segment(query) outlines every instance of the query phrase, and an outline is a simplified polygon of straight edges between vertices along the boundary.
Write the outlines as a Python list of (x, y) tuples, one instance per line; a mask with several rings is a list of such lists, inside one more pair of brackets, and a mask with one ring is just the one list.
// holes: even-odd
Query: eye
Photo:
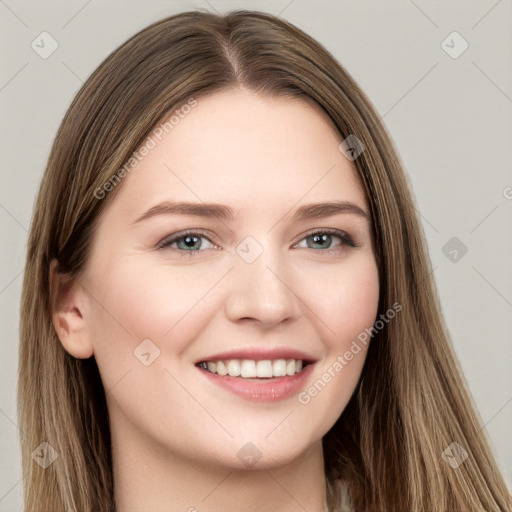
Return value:
[[(155, 246), (160, 249), (170, 248), (175, 245), (177, 250), (185, 256), (191, 256), (195, 253), (200, 252), (205, 249), (218, 248), (215, 244), (200, 231), (188, 231), (183, 233), (174, 234), (169, 237), (165, 238)], [(202, 241), (206, 239), (206, 244)]]
[[(178, 251), (181, 256), (191, 256), (195, 253), (199, 253), (206, 249), (219, 249), (202, 231), (187, 231), (168, 236), (156, 244), (157, 249), (172, 249)], [(329, 228), (315, 231), (303, 238), (300, 243), (293, 247), (304, 247), (303, 241), (307, 241), (305, 248), (314, 249), (320, 249), (316, 252), (329, 253), (335, 253), (341, 250), (343, 246), (358, 247), (359, 245), (345, 232), (341, 230)], [(337, 238), (338, 243), (333, 245)], [(332, 251), (332, 247), (338, 248)]]
[[(355, 248), (359, 246), (346, 232), (336, 229), (325, 229), (321, 230), (318, 230), (309, 234), (298, 244), (294, 247), (305, 247), (301, 245), (303, 241), (306, 241), (306, 248), (320, 249), (321, 250), (328, 253), (332, 252), (336, 252), (336, 250), (330, 250), (333, 246), (333, 242), (338, 238), (338, 242), (334, 247), (350, 246)], [(307, 242), (311, 240), (310, 244)]]

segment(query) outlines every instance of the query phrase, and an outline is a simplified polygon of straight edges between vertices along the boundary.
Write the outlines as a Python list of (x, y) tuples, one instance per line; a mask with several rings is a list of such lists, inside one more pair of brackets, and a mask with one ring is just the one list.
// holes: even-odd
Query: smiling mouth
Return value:
[(292, 359), (267, 359), (261, 360), (239, 359), (228, 359), (230, 360), (206, 361), (199, 362), (196, 366), (202, 368), (211, 373), (221, 376), (238, 377), (242, 379), (269, 379), (281, 377), (292, 376), (302, 372), (310, 362), (304, 360)]

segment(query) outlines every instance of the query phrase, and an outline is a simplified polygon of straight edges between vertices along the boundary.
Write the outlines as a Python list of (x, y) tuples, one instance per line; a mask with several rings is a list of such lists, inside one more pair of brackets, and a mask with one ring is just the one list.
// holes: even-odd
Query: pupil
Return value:
[(194, 246), (195, 243), (197, 243), (198, 237), (186, 236), (184, 239), (185, 243), (189, 248)]
[(327, 234), (324, 234), (320, 235), (313, 235), (313, 243), (317, 244), (321, 244), (323, 242), (325, 243), (330, 237), (331, 236)]

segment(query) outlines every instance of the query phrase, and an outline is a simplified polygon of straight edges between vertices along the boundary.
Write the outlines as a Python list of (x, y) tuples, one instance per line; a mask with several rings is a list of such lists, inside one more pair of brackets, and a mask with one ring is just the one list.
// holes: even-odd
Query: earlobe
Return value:
[(69, 279), (65, 274), (59, 273), (57, 269), (58, 262), (55, 258), (50, 262), (49, 276), (50, 296), (52, 307), (52, 322), (58, 337), (64, 348), (67, 352), (76, 358), (83, 359), (90, 358), (93, 354), (93, 347), (86, 319), (84, 316), (85, 308), (85, 294), (81, 287), (75, 282)]

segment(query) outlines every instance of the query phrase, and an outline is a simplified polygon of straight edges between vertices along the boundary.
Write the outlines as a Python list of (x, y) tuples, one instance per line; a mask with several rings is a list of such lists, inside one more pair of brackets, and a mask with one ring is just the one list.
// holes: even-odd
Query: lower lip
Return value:
[(273, 402), (286, 399), (297, 394), (305, 384), (313, 369), (313, 364), (309, 364), (300, 372), (292, 376), (279, 377), (266, 379), (261, 379), (261, 381), (250, 381), (239, 377), (221, 376), (199, 367), (199, 369), (211, 382), (247, 400), (259, 402)]

